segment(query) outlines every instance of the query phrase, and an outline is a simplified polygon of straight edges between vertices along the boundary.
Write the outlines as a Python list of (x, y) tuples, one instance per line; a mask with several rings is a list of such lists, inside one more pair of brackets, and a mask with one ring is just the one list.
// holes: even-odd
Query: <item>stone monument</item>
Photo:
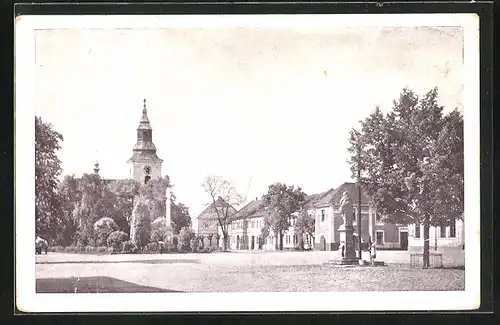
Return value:
[(338, 260), (336, 264), (347, 265), (354, 265), (359, 263), (356, 256), (353, 233), (354, 232), (353, 221), (353, 212), (354, 212), (352, 200), (349, 195), (348, 192), (344, 192), (340, 201), (339, 213), (341, 214), (343, 220), (343, 224), (339, 226), (338, 230), (340, 237), (340, 249), (343, 253), (340, 260)]
[(171, 226), (171, 194), (170, 183), (168, 175), (166, 177), (167, 182), (166, 195), (166, 213), (165, 217), (166, 221), (166, 230), (167, 228), (166, 234), (165, 243), (167, 247), (169, 247), (173, 246), (173, 230)]

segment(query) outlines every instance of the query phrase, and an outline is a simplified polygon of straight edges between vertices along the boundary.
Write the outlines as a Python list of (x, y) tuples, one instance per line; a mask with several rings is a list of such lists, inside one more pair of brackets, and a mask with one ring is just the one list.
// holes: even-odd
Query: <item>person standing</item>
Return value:
[(376, 254), (376, 245), (371, 239), (371, 235), (369, 238), (368, 245), (369, 243), (370, 261), (372, 266), (374, 266), (375, 262)]

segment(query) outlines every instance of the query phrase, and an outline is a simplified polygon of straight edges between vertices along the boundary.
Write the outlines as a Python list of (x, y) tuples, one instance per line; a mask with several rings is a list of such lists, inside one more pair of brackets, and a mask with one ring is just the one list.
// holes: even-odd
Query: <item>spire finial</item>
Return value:
[(147, 114), (146, 104), (146, 100), (144, 97), (143, 104), (143, 119), (145, 118)]
[(97, 160), (95, 164), (94, 167), (95, 165), (94, 171), (97, 176), (98, 174), (100, 169), (99, 168), (99, 163)]

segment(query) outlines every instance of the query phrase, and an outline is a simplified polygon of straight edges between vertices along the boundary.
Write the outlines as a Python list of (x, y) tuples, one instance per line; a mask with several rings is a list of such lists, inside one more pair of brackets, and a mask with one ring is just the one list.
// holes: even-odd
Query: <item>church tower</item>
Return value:
[(144, 99), (144, 103), (141, 120), (138, 128), (137, 129), (137, 140), (133, 150), (133, 156), (128, 161), (131, 167), (132, 178), (141, 184), (145, 184), (149, 179), (162, 177), (162, 164), (163, 160), (158, 157), (156, 153), (156, 148), (152, 140), (152, 129), (147, 114), (146, 103), (146, 99)]

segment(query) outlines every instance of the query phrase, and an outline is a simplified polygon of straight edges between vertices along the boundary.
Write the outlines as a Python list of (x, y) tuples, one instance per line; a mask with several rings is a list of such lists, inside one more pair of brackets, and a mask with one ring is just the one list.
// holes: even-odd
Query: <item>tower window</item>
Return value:
[(144, 180), (144, 184), (145, 184), (152, 178), (148, 175), (146, 176), (145, 176)]

